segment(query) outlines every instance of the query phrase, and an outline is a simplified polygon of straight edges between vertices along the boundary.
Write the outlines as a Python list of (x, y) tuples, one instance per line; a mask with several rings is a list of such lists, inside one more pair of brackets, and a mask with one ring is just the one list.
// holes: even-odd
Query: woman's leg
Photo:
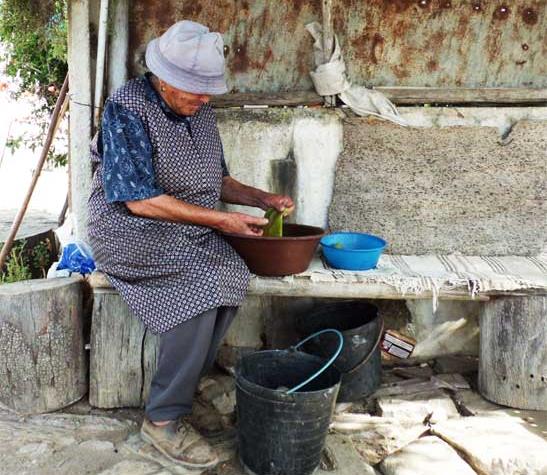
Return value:
[(234, 319), (239, 307), (220, 307), (219, 306), (214, 330), (206, 360), (201, 373), (201, 376), (205, 375), (212, 368), (216, 358), (220, 344), (233, 320)]
[(210, 361), (212, 342), (217, 332), (217, 309), (215, 308), (201, 314), (160, 335), (160, 350), (157, 369), (152, 380), (149, 399), (145, 411), (146, 417), (151, 421), (169, 421), (191, 413), (193, 397), (205, 364)]

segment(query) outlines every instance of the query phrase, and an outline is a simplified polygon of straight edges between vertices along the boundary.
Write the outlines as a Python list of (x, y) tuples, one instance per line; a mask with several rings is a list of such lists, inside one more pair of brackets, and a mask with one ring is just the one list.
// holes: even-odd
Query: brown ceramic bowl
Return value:
[(321, 228), (312, 226), (284, 223), (283, 237), (261, 237), (227, 233), (223, 235), (227, 241), (243, 259), (252, 273), (261, 276), (284, 276), (304, 272), (309, 266), (319, 242), (325, 231)]

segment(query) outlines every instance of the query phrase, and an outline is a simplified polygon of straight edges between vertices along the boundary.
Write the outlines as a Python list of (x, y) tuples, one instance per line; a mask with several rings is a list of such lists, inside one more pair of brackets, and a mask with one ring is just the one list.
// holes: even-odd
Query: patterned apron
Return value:
[[(103, 186), (100, 146), (97, 135), (91, 144), (91, 158), (94, 169), (92, 191), (89, 200), (89, 223), (88, 234), (98, 269), (104, 272), (132, 311), (154, 333), (163, 333), (209, 309), (221, 306), (238, 306), (244, 300), (249, 280), (249, 272), (243, 261), (218, 233), (207, 227), (163, 221), (134, 216), (122, 202), (107, 203)], [(135, 113), (141, 118), (153, 148), (153, 162), (157, 184), (168, 194), (188, 203), (212, 209), (219, 203), (222, 180), (222, 146), (213, 109), (206, 104), (189, 120), (190, 133), (183, 120), (174, 120), (165, 113), (145, 78), (130, 80), (110, 98)]]

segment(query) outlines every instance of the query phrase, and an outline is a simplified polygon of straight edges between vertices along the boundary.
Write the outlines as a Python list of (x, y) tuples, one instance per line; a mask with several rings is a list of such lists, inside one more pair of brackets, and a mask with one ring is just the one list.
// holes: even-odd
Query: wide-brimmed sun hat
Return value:
[(173, 87), (190, 93), (211, 95), (227, 93), (227, 88), (224, 73), (225, 66), (224, 53), (224, 43), (220, 33), (210, 32), (208, 28), (196, 22), (186, 20), (175, 23), (164, 34), (148, 43), (145, 58), (148, 69), (159, 78)]

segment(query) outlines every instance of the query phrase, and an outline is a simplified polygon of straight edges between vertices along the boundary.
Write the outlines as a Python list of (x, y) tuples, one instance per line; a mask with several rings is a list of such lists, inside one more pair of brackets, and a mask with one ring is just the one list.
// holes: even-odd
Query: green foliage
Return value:
[(24, 252), (25, 242), (14, 246), (13, 247), (6, 263), (6, 270), (4, 273), (0, 273), (0, 284), (7, 283), (11, 283), (31, 279), (32, 275)]
[(50, 106), (54, 103), (67, 71), (67, 0), (0, 0), (0, 41), (7, 46), (7, 73), (13, 77), (20, 76), (22, 90), (31, 91), (38, 89), (38, 93), (45, 98)]
[[(7, 146), (12, 152), (22, 146), (33, 151), (41, 146), (50, 120), (50, 116), (68, 69), (67, 60), (67, 0), (0, 0), (0, 40), (6, 48), (6, 74), (20, 79), (20, 88), (18, 94), (26, 91), (36, 93), (46, 101), (44, 106), (39, 106), (33, 112), (35, 122), (38, 126), (38, 132), (8, 139)], [(52, 149), (47, 158), (56, 166), (64, 166), (67, 161), (67, 153), (60, 153)]]
[(36, 269), (40, 271), (42, 278), (45, 278), (47, 274), (47, 270), (50, 264), (51, 242), (47, 239), (38, 243), (32, 250), (32, 261), (34, 269)]

